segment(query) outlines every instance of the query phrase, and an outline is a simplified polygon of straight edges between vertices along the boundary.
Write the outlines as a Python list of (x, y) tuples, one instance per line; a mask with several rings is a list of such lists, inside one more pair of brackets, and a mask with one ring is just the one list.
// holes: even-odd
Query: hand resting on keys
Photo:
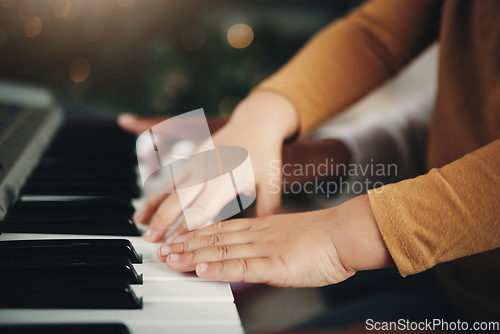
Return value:
[[(295, 134), (297, 121), (295, 111), (289, 103), (277, 94), (269, 92), (259, 92), (251, 95), (237, 107), (230, 121), (213, 135), (215, 145), (235, 145), (244, 147), (250, 152), (257, 190), (257, 216), (265, 218), (235, 220), (218, 223), (189, 233), (186, 224), (181, 224), (158, 251), (158, 257), (176, 271), (192, 271), (196, 269), (198, 275), (203, 278), (230, 281), (264, 282), (281, 286), (319, 286), (341, 281), (353, 275), (361, 267), (347, 266), (341, 261), (332, 238), (334, 232), (341, 225), (328, 219), (333, 213), (328, 210), (294, 215), (270, 215), (279, 212), (281, 192), (273, 191), (270, 180), (271, 176), (275, 177), (275, 170), (271, 170), (270, 161), (281, 161), (282, 156), (288, 162), (323, 162), (326, 156), (335, 156), (341, 163), (348, 163), (349, 155), (343, 143), (334, 140), (305, 144), (283, 146), (284, 141)], [(134, 214), (134, 220), (149, 225), (151, 232), (145, 236), (152, 241), (160, 241), (170, 227), (183, 212), (177, 195), (155, 194), (149, 197), (144, 206)], [(198, 207), (208, 221), (228, 202), (215, 200), (217, 189), (210, 189), (207, 193), (199, 195), (190, 208)], [(145, 119), (124, 115), (119, 118), (120, 125), (129, 131), (142, 132), (164, 119)], [(208, 122), (213, 134), (220, 125)]]
[[(279, 212), (281, 192), (276, 190), (270, 180), (274, 172), (270, 162), (275, 161), (281, 162), (281, 154), (283, 142), (295, 134), (298, 122), (297, 115), (293, 106), (287, 99), (276, 93), (263, 91), (251, 95), (238, 105), (228, 123), (212, 136), (215, 146), (237, 146), (244, 147), (250, 154), (254, 174), (256, 190), (256, 215), (260, 217)], [(183, 212), (178, 196), (174, 194), (162, 193), (155, 193), (148, 198), (142, 207), (137, 210), (134, 215), (134, 221), (150, 226), (143, 236), (149, 240), (155, 242), (162, 240), (170, 226), (176, 222)], [(217, 187), (206, 187), (197, 196), (189, 207), (190, 214), (199, 216), (198, 220), (209, 222), (231, 199), (220, 195)], [(119, 124), (128, 131), (141, 132), (160, 121), (159, 119), (149, 120), (138, 119), (128, 115), (119, 118)], [(184, 222), (167, 240), (171, 241), (188, 230)]]
[(189, 271), (196, 270), (197, 275), (204, 279), (227, 281), (241, 281), (268, 284), (283, 287), (304, 287), (323, 286), (340, 282), (354, 275), (356, 271), (380, 268), (392, 265), (392, 260), (386, 248), (372, 212), (367, 195), (362, 195), (339, 206), (324, 210), (307, 212), (296, 214), (283, 214), (251, 219), (239, 219), (221, 222), (188, 233), (180, 237), (173, 243), (166, 243), (158, 249), (158, 257), (172, 269), (178, 271)]

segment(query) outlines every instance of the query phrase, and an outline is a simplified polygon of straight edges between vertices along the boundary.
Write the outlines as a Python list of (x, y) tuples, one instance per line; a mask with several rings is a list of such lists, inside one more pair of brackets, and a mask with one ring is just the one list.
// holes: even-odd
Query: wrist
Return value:
[(259, 132), (269, 134), (274, 136), (283, 142), (287, 139), (292, 137), (298, 132), (299, 126), (299, 121), (298, 114), (292, 102), (282, 94), (268, 90), (260, 90), (252, 93), (239, 104), (234, 111), (229, 123), (244, 127), (255, 127), (259, 128)]
[(367, 195), (365, 194), (348, 201), (330, 210), (335, 210), (333, 216), (335, 219), (332, 236), (340, 259), (346, 269), (356, 271), (378, 269), (393, 266), (394, 263), (386, 246), (377, 224)]

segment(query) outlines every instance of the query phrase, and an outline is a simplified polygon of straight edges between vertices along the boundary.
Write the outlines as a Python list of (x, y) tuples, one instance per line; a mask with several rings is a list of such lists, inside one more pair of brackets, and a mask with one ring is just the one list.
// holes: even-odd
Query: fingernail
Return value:
[(157, 239), (161, 239), (161, 234), (160, 236), (161, 231), (156, 231), (152, 229), (148, 229), (143, 235), (144, 238), (150, 241), (156, 241)]
[(170, 260), (171, 262), (175, 262), (179, 261), (180, 258), (179, 254), (171, 254), (170, 256)]
[(153, 233), (154, 232), (150, 229), (148, 229), (142, 236), (144, 237), (142, 238), (150, 239), (152, 237)]
[(208, 264), (206, 263), (200, 263), (202, 264), (198, 264), (197, 267), (197, 271), (202, 272), (206, 271), (208, 267)]
[(171, 248), (169, 246), (165, 246), (165, 245), (160, 247), (160, 252), (163, 256), (167, 256), (171, 251)]
[(145, 218), (145, 211), (141, 209), (140, 209), (136, 211), (133, 216), (133, 220), (138, 223), (143, 223)]

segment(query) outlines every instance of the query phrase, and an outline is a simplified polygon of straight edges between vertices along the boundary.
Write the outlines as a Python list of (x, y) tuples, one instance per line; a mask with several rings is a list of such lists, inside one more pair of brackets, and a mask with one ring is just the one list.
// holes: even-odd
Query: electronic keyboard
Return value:
[(229, 284), (202, 280), (192, 274), (173, 272), (155, 256), (159, 245), (150, 243), (141, 238), (139, 230), (130, 218), (134, 210), (133, 200), (142, 194), (137, 182), (137, 161), (135, 153), (135, 136), (124, 132), (112, 120), (93, 117), (71, 117), (72, 110), (64, 111), (49, 91), (40, 88), (0, 82), (0, 333), (224, 333), (244, 333)]

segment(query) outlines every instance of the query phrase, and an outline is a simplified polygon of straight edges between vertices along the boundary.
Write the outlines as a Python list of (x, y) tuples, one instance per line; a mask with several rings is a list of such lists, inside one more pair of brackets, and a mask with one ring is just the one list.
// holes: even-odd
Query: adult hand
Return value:
[[(280, 212), (281, 189), (275, 187), (282, 182), (271, 182), (271, 178), (276, 179), (275, 171), (272, 166), (281, 166), (281, 153), (284, 140), (298, 132), (298, 116), (291, 102), (281, 95), (277, 93), (266, 91), (259, 91), (252, 94), (239, 104), (228, 123), (219, 130), (212, 138), (215, 146), (240, 146), (245, 148), (249, 153), (253, 168), (256, 191), (256, 216), (263, 216)], [(178, 195), (157, 193), (150, 196), (139, 210), (134, 215), (134, 221), (145, 224), (149, 224), (149, 228), (143, 236), (147, 239), (154, 242), (161, 240), (171, 225), (183, 214)], [(210, 221), (232, 198), (225, 197), (215, 187), (205, 187), (194, 199), (189, 207), (191, 216), (197, 216), (199, 221)], [(123, 116), (119, 121), (124, 128), (146, 130), (153, 122), (141, 122), (135, 126), (124, 124)], [(170, 240), (187, 231), (186, 224), (182, 224), (172, 235)]]
[(198, 277), (213, 280), (264, 283), (281, 287), (316, 287), (340, 282), (354, 275), (356, 271), (380, 268), (391, 265), (392, 261), (377, 226), (367, 195), (362, 195), (337, 207), (324, 210), (295, 214), (277, 215), (261, 218), (226, 221), (193, 231), (179, 237), (175, 242), (161, 246), (158, 251), (158, 257), (172, 269), (180, 272), (196, 270)]

